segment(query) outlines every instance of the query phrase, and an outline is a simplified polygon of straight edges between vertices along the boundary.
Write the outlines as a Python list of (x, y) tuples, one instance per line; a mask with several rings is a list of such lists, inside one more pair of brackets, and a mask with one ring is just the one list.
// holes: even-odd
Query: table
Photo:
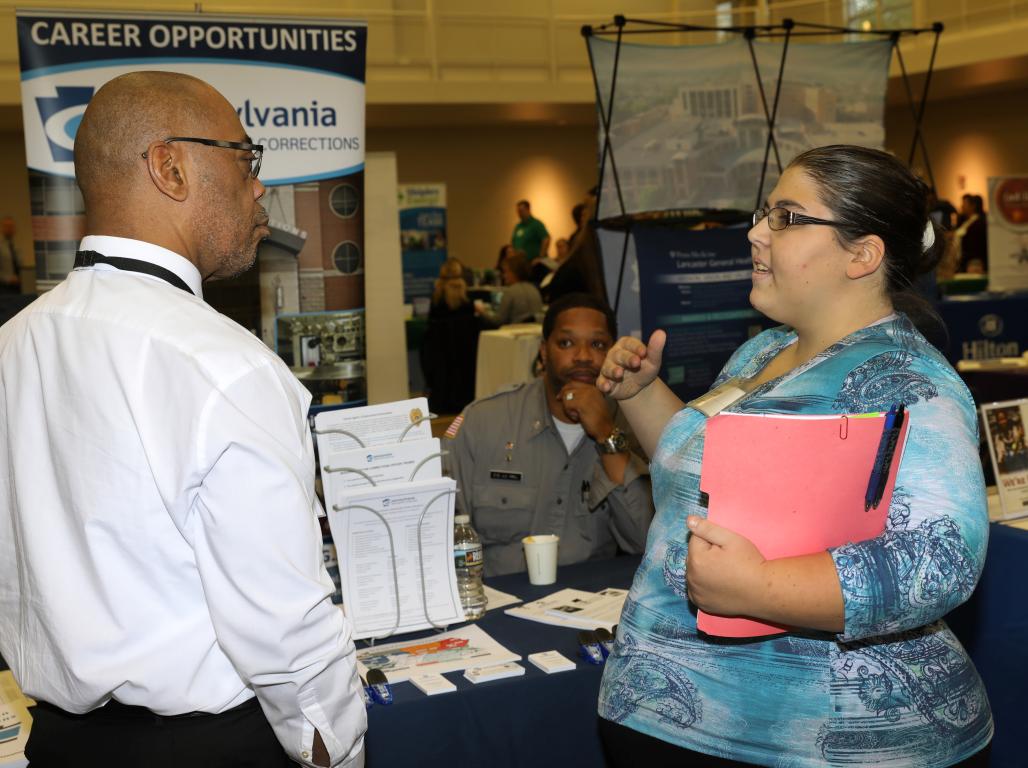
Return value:
[(480, 333), (476, 364), (475, 399), (491, 395), (502, 389), (524, 382), (530, 381), (533, 377), (533, 366), (542, 336), (542, 325), (535, 323), (509, 325)]
[[(527, 669), (524, 676), (474, 685), (455, 672), (445, 676), (457, 685), (458, 692), (427, 697), (407, 682), (393, 686), (395, 702), (389, 706), (374, 705), (370, 711), (366, 754), (368, 768), (390, 768), (394, 766), (486, 766), (493, 768), (600, 766), (604, 764), (597, 729), (597, 700), (602, 667), (592, 666), (577, 658), (576, 630), (517, 619), (494, 609), (477, 622), (482, 629), (508, 649), (523, 656), (540, 651), (555, 650), (578, 663), (575, 671), (546, 675), (524, 659), (521, 663)], [(595, 592), (606, 587), (628, 587), (641, 558), (625, 556), (559, 567), (557, 585), (538, 587), (529, 584), (525, 573), (488, 579), (488, 585), (528, 601), (538, 599), (567, 586)]]
[[(376, 705), (368, 712), (367, 761), (368, 768), (391, 768), (395, 766), (466, 766), (554, 768), (604, 766), (596, 728), (596, 701), (602, 669), (581, 662), (575, 671), (547, 676), (525, 661), (526, 676), (473, 685), (456, 672), (445, 676), (458, 685), (458, 692), (427, 698), (407, 682), (394, 686), (395, 703), (388, 707)], [(1023, 768), (1026, 762), (1021, 731), (1028, 715), (1028, 666), (1023, 662), (1028, 641), (1028, 601), (1023, 598), (1022, 586), (1028, 583), (1028, 531), (1007, 525), (992, 524), (985, 572), (972, 598), (946, 618), (970, 654), (987, 688), (996, 724), (991, 760), (991, 768)], [(527, 600), (537, 599), (566, 586), (589, 590), (628, 586), (639, 562), (639, 557), (623, 557), (560, 567), (557, 586), (532, 587), (523, 573), (488, 580), (489, 585)], [(478, 624), (507, 648), (522, 655), (552, 648), (577, 661), (575, 631), (517, 619), (491, 610)]]

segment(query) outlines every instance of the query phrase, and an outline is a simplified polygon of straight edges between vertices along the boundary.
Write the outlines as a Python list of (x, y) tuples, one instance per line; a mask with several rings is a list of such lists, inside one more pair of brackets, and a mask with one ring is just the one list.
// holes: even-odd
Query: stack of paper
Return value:
[(471, 624), (459, 629), (420, 640), (393, 643), (357, 650), (358, 672), (364, 677), (369, 669), (381, 669), (391, 684), (408, 680), (412, 674), (426, 671), (442, 673), (464, 670), (473, 667), (484, 667), (519, 660), (520, 656), (499, 644), (478, 626)]
[(563, 589), (544, 598), (504, 611), (509, 615), (542, 623), (579, 629), (591, 629), (604, 628), (611, 631), (618, 622), (628, 590), (608, 588), (597, 593), (593, 593), (572, 589)]
[(439, 441), (431, 437), (427, 401), (420, 398), (381, 405), (319, 413), (315, 421), (323, 486), (331, 531), (337, 552), (344, 605), (354, 628), (354, 639), (380, 637), (464, 621), (456, 583), (453, 554), (454, 480), (442, 477)]
[(32, 719), (27, 708), (35, 703), (24, 696), (10, 671), (2, 671), (0, 675), (0, 764), (13, 768), (28, 765), (23, 754), (31, 726)]

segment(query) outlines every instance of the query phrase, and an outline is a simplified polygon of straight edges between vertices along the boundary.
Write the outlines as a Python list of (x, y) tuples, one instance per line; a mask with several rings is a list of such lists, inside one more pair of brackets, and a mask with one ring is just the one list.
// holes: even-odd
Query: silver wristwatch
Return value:
[(628, 441), (626, 435), (618, 428), (615, 426), (609, 436), (604, 440), (596, 442), (597, 450), (603, 454), (614, 454), (623, 453), (628, 451)]

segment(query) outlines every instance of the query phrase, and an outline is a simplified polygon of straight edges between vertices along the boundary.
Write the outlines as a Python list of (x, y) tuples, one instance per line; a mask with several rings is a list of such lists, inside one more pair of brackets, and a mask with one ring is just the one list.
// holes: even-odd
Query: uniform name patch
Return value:
[(505, 470), (490, 470), (489, 475), (492, 480), (501, 480), (517, 482), (522, 482), (524, 473)]

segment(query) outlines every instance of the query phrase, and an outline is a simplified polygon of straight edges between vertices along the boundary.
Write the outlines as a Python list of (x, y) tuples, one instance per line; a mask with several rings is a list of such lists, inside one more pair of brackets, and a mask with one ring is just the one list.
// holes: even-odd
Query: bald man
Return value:
[(359, 691), (350, 624), (329, 598), (334, 588), (323, 566), (311, 438), (306, 419), (310, 395), (259, 340), (203, 302), (203, 281), (235, 275), (253, 265), (259, 241), (269, 234), (258, 175), (262, 148), (250, 143), (231, 104), (201, 80), (178, 74), (141, 71), (114, 79), (96, 93), (85, 112), (75, 142), (75, 173), (85, 201), (87, 230), (70, 276), (0, 329), (0, 652), (26, 693), (39, 702), (26, 752), (32, 766), (174, 767), (362, 766), (366, 715)]

